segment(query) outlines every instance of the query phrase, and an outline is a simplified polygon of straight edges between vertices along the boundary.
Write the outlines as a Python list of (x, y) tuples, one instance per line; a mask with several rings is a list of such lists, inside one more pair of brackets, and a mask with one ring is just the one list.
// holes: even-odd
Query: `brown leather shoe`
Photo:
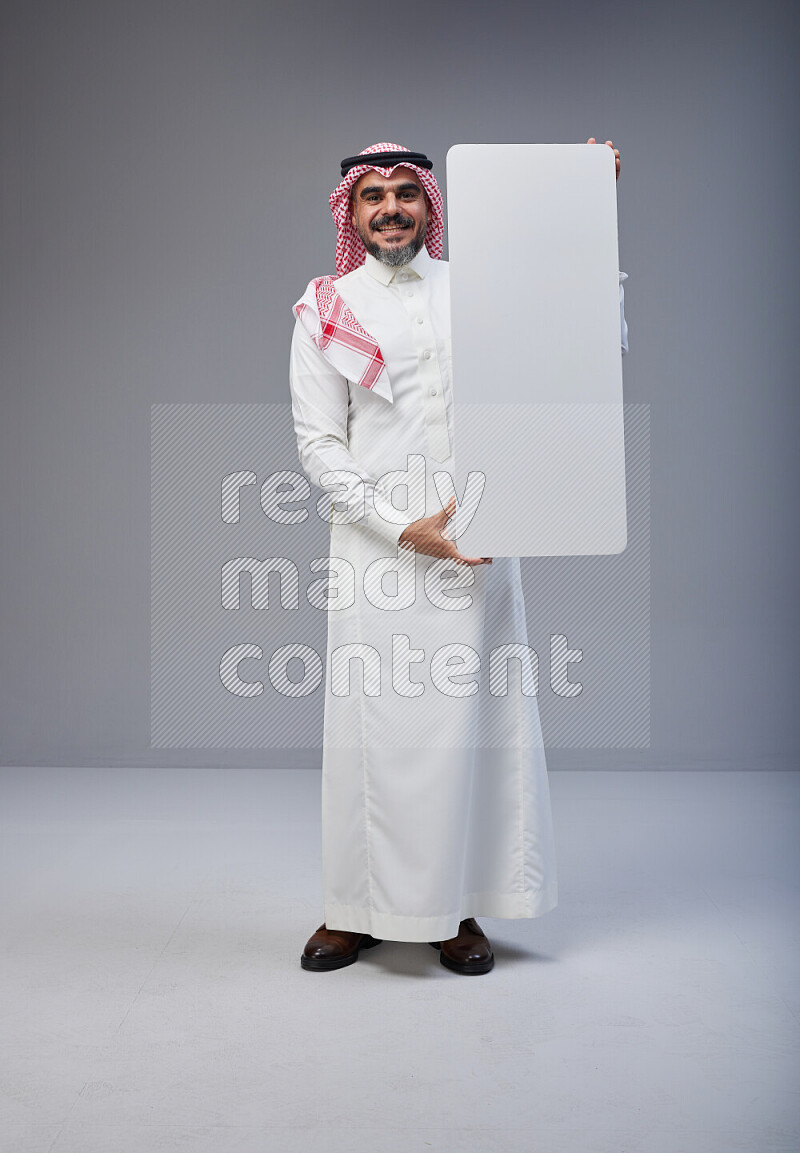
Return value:
[(360, 949), (373, 947), (382, 942), (369, 935), (341, 930), (328, 930), (324, 922), (308, 940), (300, 959), (302, 969), (313, 971), (324, 971), (336, 969), (355, 963), (358, 959)]
[(494, 957), (489, 941), (474, 918), (470, 918), (460, 922), (458, 936), (442, 942), (429, 942), (433, 947), (441, 949), (440, 960), (441, 964), (455, 972), (469, 975), (486, 973), (491, 970), (494, 964)]

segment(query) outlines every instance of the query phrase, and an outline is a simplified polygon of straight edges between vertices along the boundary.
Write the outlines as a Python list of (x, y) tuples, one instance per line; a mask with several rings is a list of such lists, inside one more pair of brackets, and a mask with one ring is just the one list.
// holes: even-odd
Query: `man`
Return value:
[[(482, 974), (492, 969), (495, 955), (475, 917), (539, 917), (557, 904), (554, 843), (547, 774), (527, 632), (518, 558), (468, 557), (442, 534), (454, 505), (442, 509), (432, 474), (454, 471), (448, 265), (441, 259), (444, 216), (442, 197), (426, 156), (395, 144), (381, 142), (342, 162), (342, 180), (329, 199), (337, 230), (337, 277), (316, 278), (296, 305), (291, 358), (291, 395), (300, 461), (310, 480), (331, 493), (330, 591), (322, 783), (322, 841), (325, 920), (305, 945), (300, 964), (311, 972), (341, 968), (384, 939), (427, 942), (440, 950), (440, 963), (458, 974)], [(391, 499), (400, 484), (408, 490), (405, 511)]]

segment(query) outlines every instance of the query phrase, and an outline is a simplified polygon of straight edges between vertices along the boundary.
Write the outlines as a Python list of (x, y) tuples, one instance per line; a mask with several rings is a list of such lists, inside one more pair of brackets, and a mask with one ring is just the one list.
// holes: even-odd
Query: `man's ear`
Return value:
[(351, 192), (350, 203), (350, 214), (351, 222), (354, 227), (357, 227), (355, 202)]

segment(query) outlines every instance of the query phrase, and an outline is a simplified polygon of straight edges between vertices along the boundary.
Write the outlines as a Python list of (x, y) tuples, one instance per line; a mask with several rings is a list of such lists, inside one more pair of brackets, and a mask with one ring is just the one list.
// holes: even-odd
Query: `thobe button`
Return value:
[(413, 290), (408, 289), (410, 290), (406, 290), (406, 296), (409, 298), (413, 298), (414, 294)]
[(430, 395), (433, 397), (437, 395), (437, 390), (435, 387), (431, 387), (430, 390)]
[(424, 322), (424, 318), (420, 316), (419, 315), (416, 319), (416, 323), (421, 326)]
[(432, 354), (431, 350), (427, 349), (426, 348), (423, 355), (425, 360), (430, 360), (432, 356)]

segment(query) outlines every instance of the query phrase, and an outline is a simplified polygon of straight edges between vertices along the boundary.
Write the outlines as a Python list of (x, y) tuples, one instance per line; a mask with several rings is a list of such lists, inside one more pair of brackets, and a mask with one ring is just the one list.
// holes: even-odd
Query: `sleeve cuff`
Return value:
[(367, 526), (396, 551), (400, 537), (410, 522), (398, 524), (383, 519), (376, 510), (371, 509), (366, 520)]

